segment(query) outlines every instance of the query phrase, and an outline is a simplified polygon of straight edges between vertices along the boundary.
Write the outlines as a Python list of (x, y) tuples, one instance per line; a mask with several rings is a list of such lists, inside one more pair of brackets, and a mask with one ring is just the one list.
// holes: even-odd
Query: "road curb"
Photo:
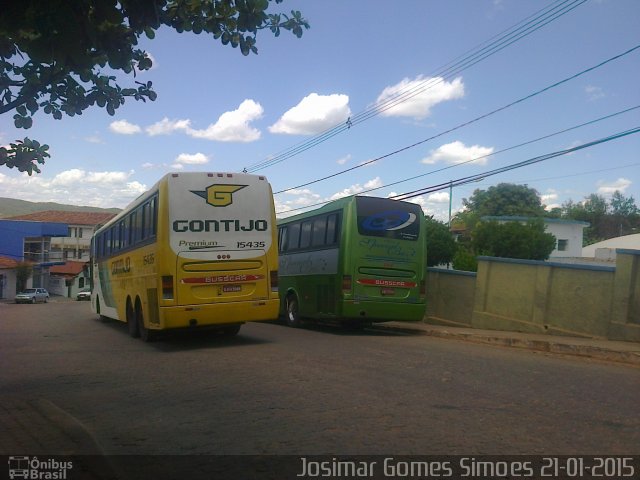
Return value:
[(445, 328), (431, 328), (426, 324), (412, 324), (404, 325), (382, 324), (381, 327), (401, 332), (419, 333), (433, 337), (465, 341), (482, 344), (524, 349), (549, 353), (585, 357), (636, 366), (640, 366), (640, 345), (637, 351), (617, 350), (603, 346), (588, 345), (572, 342), (572, 337), (559, 337), (555, 336), (549, 339), (529, 338), (515, 332), (510, 337), (508, 332), (502, 332), (498, 335), (482, 332), (457, 331)]
[(481, 335), (471, 333), (434, 330), (427, 329), (423, 331), (426, 335), (443, 338), (455, 338), (476, 343), (490, 344), (559, 354), (579, 356), (599, 359), (609, 361), (629, 364), (631, 365), (640, 366), (640, 354), (636, 352), (624, 352), (588, 345), (577, 345), (555, 339), (547, 341), (543, 340)]

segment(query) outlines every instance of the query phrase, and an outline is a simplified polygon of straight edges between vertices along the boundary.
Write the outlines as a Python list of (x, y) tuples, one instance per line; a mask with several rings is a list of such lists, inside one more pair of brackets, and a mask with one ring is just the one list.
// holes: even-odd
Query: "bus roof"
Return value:
[(96, 229), (96, 233), (116, 223), (124, 217), (131, 211), (143, 203), (159, 190), (161, 184), (165, 182), (170, 178), (174, 178), (184, 176), (201, 176), (205, 175), (212, 178), (241, 178), (245, 181), (250, 178), (267, 181), (265, 175), (257, 175), (244, 173), (226, 172), (172, 172), (164, 175), (150, 188), (131, 202), (120, 212), (114, 217)]
[(365, 195), (352, 195), (331, 201), (316, 209), (311, 210), (291, 216), (277, 219), (277, 224), (279, 225), (284, 224), (319, 214), (342, 209), (347, 205), (355, 201), (356, 198), (361, 198), (365, 197), (372, 198), (382, 198), (390, 201), (404, 203), (411, 203), (401, 200), (396, 200), (391, 198), (377, 197), (373, 197)]

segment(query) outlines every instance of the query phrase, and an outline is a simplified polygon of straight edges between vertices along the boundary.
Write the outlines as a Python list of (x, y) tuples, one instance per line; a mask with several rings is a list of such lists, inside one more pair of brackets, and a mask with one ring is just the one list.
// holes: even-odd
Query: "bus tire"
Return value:
[(140, 334), (135, 313), (134, 313), (130, 298), (128, 298), (126, 305), (126, 317), (129, 335), (133, 338), (138, 338)]
[(302, 323), (299, 313), (299, 303), (296, 294), (289, 294), (286, 298), (286, 310), (285, 314), (286, 320), (287, 325), (291, 327), (300, 327)]
[(99, 297), (96, 297), (96, 312), (98, 315), (98, 319), (103, 322), (107, 322), (108, 320), (108, 318), (101, 314), (100, 303)]
[(234, 336), (238, 334), (241, 328), (240, 324), (236, 325), (226, 327), (222, 330), (222, 334), (225, 336)]
[(147, 328), (144, 324), (144, 317), (143, 313), (142, 306), (139, 300), (136, 300), (136, 305), (135, 312), (136, 322), (138, 326), (139, 337), (145, 342), (152, 342), (156, 336), (154, 334), (155, 332)]

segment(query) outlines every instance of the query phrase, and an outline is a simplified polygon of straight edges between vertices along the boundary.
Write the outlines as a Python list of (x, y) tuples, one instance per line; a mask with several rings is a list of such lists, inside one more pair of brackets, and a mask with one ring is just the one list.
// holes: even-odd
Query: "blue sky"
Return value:
[[(141, 45), (152, 57), (155, 67), (138, 75), (137, 80), (152, 81), (159, 98), (154, 102), (129, 101), (111, 117), (101, 108), (88, 109), (80, 116), (57, 121), (39, 111), (30, 130), (15, 130), (10, 113), (0, 118), (0, 145), (25, 136), (50, 144), (52, 157), (34, 177), (4, 168), (0, 169), (0, 197), (122, 208), (169, 171), (253, 171), (257, 165), (314, 139), (322, 132), (373, 110), (376, 104), (422, 85), (425, 91), (279, 163), (254, 171), (268, 177), (275, 192), (296, 187), (275, 196), (277, 211), (282, 213), (373, 188), (369, 194), (384, 197), (440, 184), (585, 143), (640, 126), (640, 109), (498, 154), (493, 153), (640, 105), (640, 49), (511, 107), (453, 131), (443, 133), (605, 61), (640, 44), (640, 2), (636, 0), (591, 0), (473, 66), (444, 76), (435, 75), (464, 55), (556, 1), (504, 0), (407, 1), (397, 5), (377, 0), (327, 0), (320, 2), (285, 0), (275, 10), (301, 10), (312, 26), (299, 40), (286, 32), (276, 39), (267, 31), (258, 34), (259, 54), (247, 57), (209, 37), (161, 29), (154, 40), (143, 39)], [(557, 206), (570, 199), (580, 201), (593, 192), (610, 196), (616, 189), (640, 202), (640, 133), (454, 188), (451, 203), (455, 213), (476, 188), (485, 189), (504, 181), (525, 184), (538, 190), (547, 206)], [(446, 221), (450, 202), (448, 189), (414, 197), (427, 213)], [(419, 142), (423, 143), (363, 167), (358, 165)], [(350, 171), (303, 187), (299, 185), (355, 167)], [(133, 85), (133, 78), (122, 78), (121, 85)], [(413, 180), (390, 184), (421, 175)]]

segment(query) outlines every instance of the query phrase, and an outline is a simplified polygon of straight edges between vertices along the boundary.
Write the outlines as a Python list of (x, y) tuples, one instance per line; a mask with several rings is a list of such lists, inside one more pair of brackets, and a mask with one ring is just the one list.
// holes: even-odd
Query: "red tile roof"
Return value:
[(0, 269), (9, 269), (14, 268), (18, 265), (18, 261), (15, 261), (17, 260), (6, 257), (0, 256)]
[(51, 274), (66, 275), (75, 276), (82, 272), (84, 267), (88, 262), (72, 261), (66, 261), (65, 265), (57, 265), (51, 266), (49, 270)]
[(52, 210), (39, 212), (7, 218), (7, 220), (23, 220), (47, 222), (54, 222), (65, 223), (71, 225), (82, 225), (93, 226), (103, 224), (117, 215), (113, 213), (91, 212), (81, 212), (53, 211)]

